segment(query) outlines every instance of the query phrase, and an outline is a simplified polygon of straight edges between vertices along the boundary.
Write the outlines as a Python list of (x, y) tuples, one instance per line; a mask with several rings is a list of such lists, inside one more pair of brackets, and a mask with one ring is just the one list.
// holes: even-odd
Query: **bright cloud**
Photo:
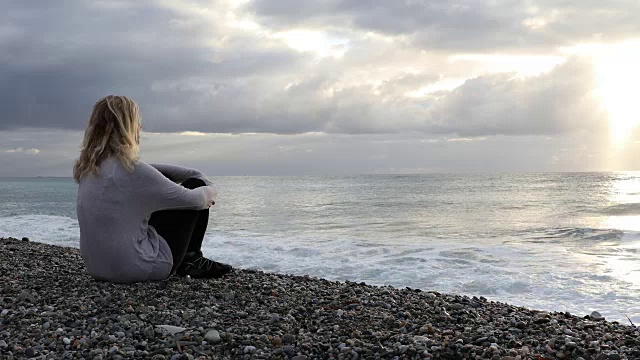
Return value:
[(3, 152), (6, 153), (21, 153), (33, 155), (36, 155), (40, 153), (40, 150), (35, 148), (26, 149), (21, 147), (16, 148), (4, 150)]

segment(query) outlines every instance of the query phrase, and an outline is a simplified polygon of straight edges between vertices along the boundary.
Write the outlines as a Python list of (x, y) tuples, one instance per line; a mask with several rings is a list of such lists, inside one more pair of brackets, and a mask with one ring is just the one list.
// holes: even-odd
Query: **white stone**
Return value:
[(218, 331), (216, 330), (210, 330), (205, 334), (204, 339), (208, 342), (212, 344), (216, 344), (222, 341), (222, 340)]

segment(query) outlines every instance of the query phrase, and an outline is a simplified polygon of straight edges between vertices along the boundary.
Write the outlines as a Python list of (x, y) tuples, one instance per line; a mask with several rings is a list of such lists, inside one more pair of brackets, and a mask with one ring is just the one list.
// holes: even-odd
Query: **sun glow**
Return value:
[(623, 146), (630, 138), (632, 131), (640, 125), (640, 112), (638, 108), (640, 101), (640, 94), (638, 90), (640, 83), (640, 42), (630, 42), (599, 49), (597, 56), (597, 73), (599, 85), (597, 92), (608, 114), (609, 119), (611, 140), (617, 146)]
[(344, 39), (333, 38), (324, 33), (319, 31), (301, 30), (291, 30), (283, 32), (275, 33), (271, 37), (284, 40), (289, 47), (300, 52), (312, 52), (321, 57), (330, 57), (339, 58), (343, 56), (347, 50), (348, 40)]

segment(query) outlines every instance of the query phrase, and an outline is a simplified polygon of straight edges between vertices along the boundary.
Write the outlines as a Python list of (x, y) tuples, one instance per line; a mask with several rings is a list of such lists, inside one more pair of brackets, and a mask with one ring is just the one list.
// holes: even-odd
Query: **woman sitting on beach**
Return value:
[(77, 215), (80, 228), (80, 249), (88, 273), (97, 279), (115, 282), (130, 282), (162, 280), (173, 274), (198, 278), (215, 278), (223, 276), (231, 270), (232, 266), (215, 262), (203, 257), (201, 248), (209, 217), (209, 207), (213, 205), (217, 192), (210, 181), (199, 171), (172, 165), (147, 164), (138, 159), (141, 125), (138, 107), (135, 102), (125, 96), (108, 96), (99, 100), (95, 105), (86, 130), (79, 159), (74, 163), (73, 178), (79, 185), (77, 199)]

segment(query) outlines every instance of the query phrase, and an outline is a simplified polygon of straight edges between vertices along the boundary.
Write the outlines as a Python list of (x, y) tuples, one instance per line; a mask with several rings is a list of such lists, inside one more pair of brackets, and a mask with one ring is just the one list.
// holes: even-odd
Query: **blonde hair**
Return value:
[(137, 104), (132, 100), (124, 96), (109, 95), (97, 101), (94, 107), (86, 129), (80, 155), (75, 164), (73, 171), (73, 177), (76, 182), (80, 182), (81, 178), (92, 173), (97, 174), (99, 166), (104, 159), (113, 156), (128, 170), (132, 171), (135, 164), (138, 159), (139, 149), (140, 113)]

